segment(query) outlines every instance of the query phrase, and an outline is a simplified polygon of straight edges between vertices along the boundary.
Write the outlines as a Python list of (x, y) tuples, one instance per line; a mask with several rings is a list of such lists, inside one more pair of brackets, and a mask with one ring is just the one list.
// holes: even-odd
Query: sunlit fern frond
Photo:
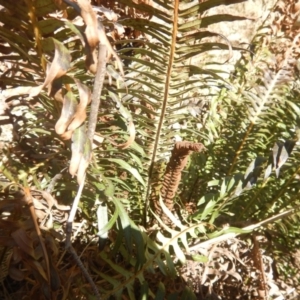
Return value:
[[(125, 81), (120, 83), (117, 90), (125, 106), (130, 109), (137, 129), (137, 141), (145, 150), (142, 175), (146, 180), (146, 188), (140, 192), (145, 202), (145, 214), (147, 215), (151, 190), (155, 189), (154, 176), (157, 172), (155, 166), (157, 162), (169, 158), (174, 141), (183, 139), (185, 122), (196, 116), (193, 107), (202, 105), (206, 101), (201, 100), (205, 94), (216, 95), (224, 81), (222, 72), (210, 69), (209, 63), (213, 63), (207, 53), (215, 48), (228, 50), (229, 58), (233, 47), (224, 35), (209, 30), (208, 25), (224, 21), (242, 20), (244, 17), (225, 14), (217, 14), (205, 17), (205, 13), (214, 7), (223, 4), (223, 1), (208, 1), (201, 3), (196, 2), (186, 3), (177, 0), (169, 3), (157, 1), (150, 3), (142, 3), (138, 5), (133, 2), (126, 1), (126, 5), (148, 13), (154, 17), (147, 19), (131, 19), (125, 18), (119, 21), (125, 27), (129, 28), (138, 34), (139, 41), (125, 40), (124, 44), (132, 43), (131, 52), (133, 56), (128, 56), (128, 47), (119, 50), (119, 54), (126, 64), (125, 69)], [(198, 131), (191, 142), (201, 142), (201, 135)], [(208, 43), (208, 38), (217, 38), (216, 42)], [(203, 59), (206, 63), (198, 63)]]

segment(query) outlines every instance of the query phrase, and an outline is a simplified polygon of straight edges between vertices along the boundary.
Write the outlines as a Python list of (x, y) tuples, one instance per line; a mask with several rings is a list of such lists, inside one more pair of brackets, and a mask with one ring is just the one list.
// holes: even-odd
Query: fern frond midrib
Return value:
[[(166, 76), (163, 94), (163, 100), (160, 117), (156, 132), (154, 146), (150, 162), (149, 177), (150, 181), (153, 174), (153, 166), (156, 159), (158, 146), (165, 117), (166, 110), (168, 101), (172, 70), (175, 56), (176, 46), (176, 42), (178, 27), (178, 18), (179, 4), (179, 0), (175, 0), (174, 5), (173, 27), (172, 32), (171, 39), (171, 43), (169, 52), (167, 68), (166, 72)], [(147, 188), (145, 206), (145, 219), (147, 212), (149, 203), (149, 199), (151, 187), (149, 181)]]

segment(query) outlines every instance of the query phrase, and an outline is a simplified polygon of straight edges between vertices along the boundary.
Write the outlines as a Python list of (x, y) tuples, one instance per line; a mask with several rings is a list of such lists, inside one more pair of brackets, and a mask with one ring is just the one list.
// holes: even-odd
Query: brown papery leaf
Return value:
[(14, 266), (10, 266), (8, 270), (8, 273), (11, 278), (16, 281), (20, 281), (24, 280), (25, 276), (23, 272), (15, 267)]
[(87, 46), (86, 44), (85, 48), (86, 56), (85, 65), (88, 70), (93, 74), (96, 74), (97, 70), (97, 60), (98, 62), (97, 56), (96, 49), (91, 50), (91, 49), (88, 44)]
[(73, 119), (68, 127), (68, 130), (73, 131), (81, 125), (86, 119), (86, 114), (85, 107), (83, 106), (77, 106), (77, 109)]
[(67, 140), (71, 139), (73, 132), (74, 131), (67, 131), (60, 136), (62, 140)]
[(50, 210), (54, 206), (59, 210), (70, 210), (70, 206), (62, 205), (58, 204), (57, 200), (48, 192), (46, 191), (41, 191), (41, 193), (44, 199), (47, 201)]
[(19, 230), (14, 231), (11, 235), (16, 243), (20, 248), (22, 251), (28, 254), (32, 257), (35, 258), (35, 255), (33, 247), (33, 243), (32, 239), (28, 236), (25, 230), (21, 228), (17, 229)]
[(84, 152), (84, 147), (86, 140), (86, 130), (85, 125), (81, 126), (75, 130), (72, 136), (72, 142), (71, 149), (72, 153), (69, 170), (69, 173), (73, 176), (76, 174), (79, 167), (80, 162)]
[(92, 51), (98, 46), (99, 40), (97, 26), (97, 18), (96, 14), (93, 10), (91, 4), (86, 0), (78, 0), (77, 2), (81, 10), (81, 15), (86, 25), (86, 27), (85, 32), (87, 41)]
[(74, 95), (70, 90), (64, 97), (62, 111), (61, 110), (61, 115), (55, 126), (55, 132), (60, 135), (66, 132), (68, 126), (73, 119), (78, 105), (77, 100), (76, 100)]
[(116, 59), (118, 67), (122, 76), (124, 76), (123, 65), (121, 60), (118, 55), (114, 50), (111, 45), (106, 35), (104, 26), (102, 24), (100, 20), (98, 20), (98, 32), (101, 45), (102, 44), (106, 45), (108, 54), (107, 56), (107, 60), (110, 60), (111, 56), (114, 56), (115, 60)]
[(54, 80), (50, 86), (49, 84), (48, 94), (49, 96), (54, 98), (57, 101), (63, 103), (63, 98), (62, 88), (63, 84), (62, 77), (61, 77)]
[(99, 19), (97, 19), (97, 16), (89, 2), (90, 1), (84, 0), (78, 0), (77, 3), (80, 8), (81, 15), (86, 25), (85, 34), (87, 42), (87, 45), (85, 45), (86, 57), (86, 66), (89, 71), (95, 74), (97, 70), (97, 59), (96, 48), (99, 43), (106, 45), (108, 50), (108, 57), (107, 55), (108, 61), (113, 55), (117, 62), (120, 71), (123, 77), (124, 73), (122, 63), (116, 52), (113, 49), (106, 35), (104, 27)]
[(89, 88), (85, 85), (81, 83), (79, 79), (74, 78), (74, 80), (77, 86), (79, 92), (80, 104), (86, 107), (91, 101), (91, 92)]
[(67, 129), (73, 131), (77, 128), (85, 121), (86, 117), (86, 109), (87, 105), (91, 102), (91, 92), (89, 88), (78, 80), (74, 79), (77, 85), (79, 93), (80, 101), (80, 102), (77, 107), (76, 112), (73, 119)]
[(89, 139), (86, 139), (86, 141), (84, 147), (84, 152), (82, 157), (81, 158), (80, 163), (78, 168), (77, 177), (77, 181), (79, 185), (81, 184), (85, 174), (86, 170), (87, 169), (91, 158), (92, 152), (92, 148), (91, 143)]
[(46, 273), (42, 266), (40, 262), (35, 260), (28, 260), (26, 261), (29, 265), (31, 269), (35, 269), (43, 278), (46, 282), (48, 281)]
[[(100, 20), (98, 18), (98, 33), (99, 39), (101, 44), (106, 45), (107, 53), (107, 61), (109, 61), (113, 55), (117, 63), (119, 69), (122, 76), (124, 76), (123, 65), (120, 58), (112, 47), (106, 35), (104, 26), (102, 24)], [(93, 48), (88, 45), (86, 45), (85, 50), (87, 54), (85, 63), (87, 68), (91, 73), (96, 74), (97, 70), (97, 52), (96, 48)]]
[(55, 52), (53, 61), (47, 71), (47, 75), (45, 80), (43, 84), (40, 86), (32, 88), (30, 92), (30, 97), (33, 97), (39, 94), (43, 88), (49, 86), (47, 85), (52, 84), (53, 80), (54, 80), (66, 74), (68, 70), (70, 67), (71, 60), (71, 56), (68, 49), (60, 42), (53, 38), (51, 38), (53, 41), (55, 48)]

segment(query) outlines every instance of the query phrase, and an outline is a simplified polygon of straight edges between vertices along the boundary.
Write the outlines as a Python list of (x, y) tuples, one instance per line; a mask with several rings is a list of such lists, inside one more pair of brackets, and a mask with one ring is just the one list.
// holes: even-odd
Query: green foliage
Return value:
[[(221, 63), (209, 52), (215, 48), (228, 50), (229, 58), (233, 51), (238, 51), (223, 34), (214, 32), (207, 26), (221, 22), (238, 21), (246, 18), (225, 13), (205, 15), (209, 10), (229, 2), (214, 0), (202, 2), (169, 2), (137, 3), (133, 1), (119, 1), (127, 7), (118, 20), (113, 20), (113, 10), (99, 8), (102, 19), (100, 33), (107, 33), (111, 27), (133, 32), (123, 39), (116, 39), (110, 31), (111, 40), (103, 39), (113, 60), (108, 61), (94, 140), (90, 143), (86, 134), (85, 120), (92, 112), (88, 105), (93, 86), (92, 64), (89, 60), (93, 54), (88, 31), (88, 18), (82, 16), (86, 25), (77, 25), (74, 19), (83, 11), (75, 2), (67, 1), (57, 6), (60, 1), (43, 0), (33, 1), (20, 1), (23, 5), (16, 6), (9, 2), (0, 0), (0, 4), (12, 14), (9, 18), (1, 11), (1, 62), (15, 64), (1, 75), (6, 103), (11, 103), (22, 95), (21, 115), (13, 115), (17, 108), (8, 112), (15, 120), (17, 139), (14, 145), (4, 150), (1, 170), (4, 176), (0, 199), (22, 198), (9, 189), (10, 183), (27, 184), (33, 189), (41, 191), (52, 185), (57, 173), (62, 176), (48, 192), (61, 203), (70, 204), (75, 196), (77, 184), (72, 178), (75, 174), (80, 184), (89, 163), (78, 220), (89, 225), (79, 231), (79, 240), (87, 245), (98, 234), (101, 251), (92, 245), (81, 258), (86, 261), (103, 297), (119, 299), (124, 295), (129, 299), (195, 299), (194, 286), (185, 282), (175, 291), (168, 287), (179, 279), (182, 265), (192, 258), (204, 266), (211, 261), (211, 256), (195, 254), (190, 246), (228, 237), (248, 233), (264, 220), (299, 206), (299, 165), (298, 160), (299, 91), (295, 86), (298, 36), (284, 37), (287, 50), (284, 55), (279, 55), (276, 47), (278, 40), (277, 35), (269, 44), (263, 43), (264, 27), (257, 32), (252, 43), (256, 45), (255, 55), (243, 54), (232, 75), (211, 67)], [(191, 155), (189, 165), (182, 175), (182, 183), (173, 199), (179, 209), (170, 212), (158, 192), (164, 173), (164, 161), (169, 159), (172, 147), (177, 139), (204, 143), (207, 152)], [(62, 231), (62, 223), (47, 211), (44, 221), (54, 218), (49, 224), (49, 239), (53, 244), (50, 264), (56, 267), (61, 275), (59, 287), (54, 292), (66, 299), (72, 299), (79, 291), (89, 297), (90, 292), (84, 291), (82, 279), (75, 274), (79, 287), (71, 287), (70, 274), (73, 269), (64, 253), (60, 259), (58, 253), (63, 251), (55, 234)], [(266, 232), (277, 238), (272, 245), (280, 251), (284, 239), (291, 250), (299, 244), (298, 223), (298, 212), (293, 210), (288, 217), (275, 223), (264, 223)], [(32, 277), (46, 298), (50, 292), (45, 287), (45, 269), (34, 259), (39, 250), (35, 245), (36, 237), (29, 237), (30, 249), (23, 246), (32, 258), (25, 261), (35, 267)], [(4, 231), (8, 235), (31, 229), (22, 222), (16, 223), (19, 205), (11, 208), (3, 201), (2, 211), (13, 211), (8, 219), (1, 214), (0, 222), (15, 222), (12, 232)], [(174, 226), (166, 225), (153, 209), (151, 193), (157, 190), (161, 209)], [(16, 241), (4, 242), (0, 238), (0, 247), (16, 247)], [(250, 220), (254, 227), (235, 225)], [(45, 207), (36, 209), (41, 211), (53, 208), (48, 201)], [(37, 289), (32, 286), (32, 296), (38, 295)], [(228, 272), (239, 281), (236, 271)], [(187, 207), (190, 202), (193, 206), (192, 214)], [(111, 49), (111, 44), (118, 49), (117, 54)], [(221, 228), (225, 223), (229, 223), (229, 228)], [(245, 1), (234, 0), (233, 4)]]

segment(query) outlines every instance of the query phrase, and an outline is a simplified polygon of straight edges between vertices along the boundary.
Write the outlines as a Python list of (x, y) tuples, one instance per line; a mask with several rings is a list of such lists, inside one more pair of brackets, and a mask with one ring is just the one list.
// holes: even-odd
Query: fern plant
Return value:
[[(67, 208), (59, 206), (54, 223), (48, 196), (70, 204), (76, 193), (78, 183), (70, 177), (75, 175), (79, 184), (86, 183), (81, 198), (80, 210), (74, 228), (75, 239), (73, 244), (85, 263), (102, 299), (126, 297), (132, 299), (146, 297), (157, 299), (177, 296), (181, 299), (195, 299), (195, 286), (183, 280), (180, 274), (182, 264), (191, 259), (199, 259), (191, 249), (196, 250), (259, 227), (261, 221), (287, 210), (296, 198), (298, 169), (291, 161), (297, 154), (296, 142), (299, 138), (291, 131), (298, 121), (298, 100), (291, 84), (294, 76), (297, 36), (287, 37), (286, 42), (288, 52), (274, 61), (275, 44), (262, 45), (257, 34), (257, 52), (253, 58), (244, 56), (238, 64), (244, 68), (236, 69), (236, 78), (225, 76), (224, 71), (209, 67), (221, 63), (210, 59), (209, 51), (216, 49), (228, 49), (228, 55), (237, 50), (224, 35), (210, 30), (209, 25), (226, 21), (238, 21), (246, 18), (223, 13), (206, 15), (212, 8), (244, 1), (229, 2), (210, 0), (204, 2), (158, 1), (148, 2), (122, 1), (117, 5), (109, 2), (106, 7), (92, 8), (88, 1), (21, 1), (23, 5), (15, 7), (12, 3), (0, 0), (0, 4), (7, 10), (2, 12), (4, 25), (0, 27), (2, 48), (8, 53), (0, 57), (2, 61), (18, 61), (0, 77), (5, 87), (4, 96), (7, 104), (21, 95), (25, 95), (22, 100), (27, 106), (23, 107), (22, 123), (15, 123), (19, 138), (16, 148), (7, 148), (1, 168), (7, 179), (2, 190), (2, 196), (21, 201), (24, 196), (11, 190), (11, 183), (18, 183), (22, 190), (27, 184), (45, 206), (34, 205), (51, 232), (42, 234), (52, 247), (48, 254), (41, 256), (36, 235), (26, 237), (29, 249), (17, 239), (15, 232), (26, 235), (33, 228), (26, 226), (29, 216), (24, 213), (22, 223), (15, 222), (21, 205), (10, 207), (4, 202), (2, 210), (10, 212), (8, 219), (5, 215), (0, 221), (14, 223), (14, 228), (4, 232), (8, 237), (12, 232), (14, 238), (2, 242), (3, 251), (17, 248), (27, 269), (35, 265), (34, 272), (27, 277), (21, 272), (16, 272), (17, 263), (10, 262), (8, 272), (15, 280), (26, 279), (32, 284), (30, 292), (35, 297), (40, 289), (45, 297), (72, 298), (79, 294), (89, 297), (90, 293), (79, 276), (75, 276), (76, 286), (71, 285), (72, 266), (58, 241), (57, 233), (62, 229), (58, 212)], [(95, 90), (94, 74), (97, 70), (97, 47), (99, 40), (107, 49), (104, 66), (106, 73), (97, 120), (95, 136), (85, 129), (86, 117), (98, 113), (93, 104), (89, 107), (91, 90)], [(236, 215), (231, 225), (239, 227), (219, 228), (223, 224), (219, 215)], [(249, 219), (259, 224), (248, 227), (237, 223)], [(98, 232), (100, 250), (90, 242)], [(226, 271), (238, 282), (241, 277)], [(4, 18), (7, 11), (13, 14), (11, 19)], [(209, 254), (199, 260), (205, 261), (213, 256)], [(268, 225), (268, 231), (277, 231), (274, 226)], [(11, 118), (19, 118), (8, 110)], [(48, 195), (42, 193), (48, 186)], [(49, 86), (48, 94), (42, 89)], [(84, 250), (79, 241), (87, 245)], [(192, 149), (200, 152), (191, 154)]]

